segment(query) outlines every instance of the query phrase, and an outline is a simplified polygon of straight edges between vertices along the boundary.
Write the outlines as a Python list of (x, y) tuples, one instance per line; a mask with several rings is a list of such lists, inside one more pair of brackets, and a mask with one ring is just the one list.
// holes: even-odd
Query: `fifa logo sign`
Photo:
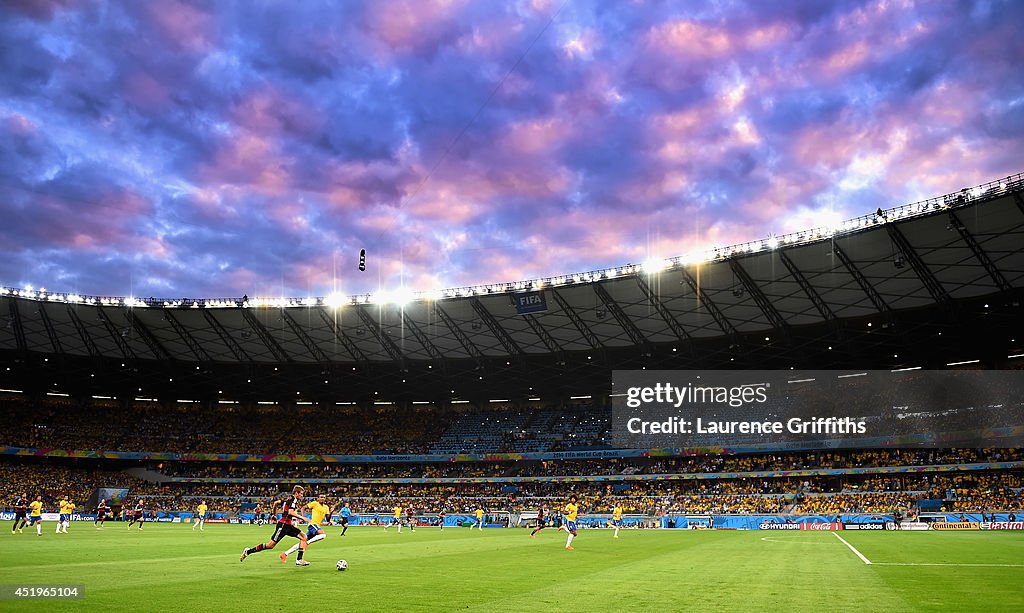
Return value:
[(512, 301), (517, 313), (521, 315), (535, 313), (543, 312), (547, 310), (546, 299), (542, 291), (532, 291), (530, 292), (518, 293), (512, 295)]

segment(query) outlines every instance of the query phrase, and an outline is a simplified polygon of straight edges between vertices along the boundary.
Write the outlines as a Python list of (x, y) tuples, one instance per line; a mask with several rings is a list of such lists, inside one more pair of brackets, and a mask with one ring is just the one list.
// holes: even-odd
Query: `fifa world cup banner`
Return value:
[(124, 499), (128, 494), (128, 488), (104, 488), (97, 488), (97, 499), (105, 499), (110, 506), (118, 506), (122, 505)]
[(756, 448), (776, 450), (799, 449), (951, 447), (1024, 447), (1024, 371), (696, 371), (616, 371), (612, 372), (613, 445), (622, 448)]

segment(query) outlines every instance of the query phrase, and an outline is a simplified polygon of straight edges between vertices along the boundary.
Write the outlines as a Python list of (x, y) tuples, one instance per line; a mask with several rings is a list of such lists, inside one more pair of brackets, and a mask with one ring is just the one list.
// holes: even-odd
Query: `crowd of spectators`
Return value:
[[(610, 408), (585, 405), (488, 408), (439, 408), (431, 406), (348, 406), (236, 404), (133, 402), (130, 407), (113, 400), (90, 400), (87, 407), (71, 398), (51, 397), (41, 400), (9, 395), (0, 397), (0, 445), (56, 449), (193, 453), (243, 453), (264, 455), (477, 453), (524, 452), (608, 448), (612, 416)], [(775, 453), (729, 456), (715, 455), (603, 464), (605, 474), (725, 472), (900, 465), (922, 465), (1024, 459), (1021, 449), (886, 449), (882, 450)], [(546, 462), (539, 474), (555, 476), (576, 470), (587, 462)]]
[(611, 419), (609, 410), (589, 411), (584, 407), (573, 407), (568, 414), (548, 408), (536, 408), (517, 411), (390, 407), (376, 406), (370, 409), (351, 407), (292, 406), (178, 403), (169, 408), (154, 402), (133, 402), (130, 410), (113, 400), (96, 400), (86, 407), (64, 397), (35, 402), (23, 397), (0, 397), (0, 444), (23, 447), (87, 450), (149, 451), (183, 453), (332, 454), (406, 454), (480, 452), (550, 451), (602, 444)]
[[(940, 500), (946, 510), (960, 512), (1021, 510), (1024, 506), (1024, 471), (960, 472), (950, 467), (951, 471), (896, 477), (885, 475), (845, 475), (841, 477), (804, 477), (653, 480), (614, 482), (589, 480), (567, 481), (509, 481), (462, 484), (431, 483), (403, 484), (375, 482), (310, 485), (311, 491), (325, 493), (333, 500), (345, 499), (357, 513), (388, 514), (397, 502), (428, 514), (443, 510), (468, 513), (478, 508), (515, 512), (547, 505), (556, 509), (571, 493), (579, 496), (582, 507), (592, 513), (609, 512), (618, 503), (629, 513), (657, 514), (824, 514), (889, 512), (913, 507), (919, 499)], [(148, 508), (167, 510), (191, 510), (203, 498), (214, 512), (236, 513), (281, 495), (293, 483), (317, 477), (324, 465), (229, 464), (248, 478), (262, 473), (278, 480), (272, 483), (199, 483), (147, 482), (98, 462), (65, 464), (10, 459), (0, 462), (0, 505), (9, 508), (18, 494), (42, 495), (47, 506), (67, 494), (82, 505), (100, 487), (128, 488), (132, 498), (146, 497)], [(179, 462), (171, 471), (186, 474), (192, 467), (205, 474), (217, 473), (212, 465), (198, 466)]]
[(86, 503), (97, 488), (128, 488), (136, 496), (166, 496), (169, 490), (164, 487), (138, 479), (122, 471), (116, 470), (41, 464), (23, 464), (4, 460), (0, 465), (0, 507), (9, 508), (18, 496), (26, 495), (33, 499), (42, 495), (44, 507), (52, 509), (54, 503), (67, 496), (81, 507)]
[(281, 419), (286, 410), (277, 405), (212, 405), (184, 403), (167, 407), (156, 403), (136, 402), (128, 409), (112, 401), (99, 400), (86, 407), (63, 397), (37, 403), (22, 397), (0, 397), (0, 445), (41, 448), (189, 453), (322, 454), (427, 453), (431, 441), (438, 440), (452, 418), (451, 411), (398, 409), (394, 407), (376, 407), (370, 410), (345, 407), (294, 406), (287, 409), (287, 419)]
[[(1008, 460), (1024, 460), (1024, 451), (1017, 449), (975, 449), (845, 451), (742, 455), (713, 455), (663, 459), (642, 458), (594, 460), (500, 461), (496, 462), (370, 463), (247, 462), (243, 463), (217, 462), (169, 462), (152, 464), (151, 468), (169, 477), (240, 478), (436, 478), (586, 476), (748, 473), (752, 472), (826, 469), (937, 466)], [(785, 491), (803, 490), (811, 492), (930, 490), (929, 473), (907, 473), (891, 475), (877, 475), (850, 483), (845, 477), (805, 479)], [(760, 487), (769, 488), (778, 483), (778, 478), (759, 478)]]
[(170, 477), (215, 478), (241, 479), (246, 478), (300, 479), (321, 478), (459, 478), (503, 476), (511, 470), (513, 463), (507, 462), (472, 463), (468, 462), (420, 463), (387, 463), (365, 464), (333, 463), (266, 463), (260, 462), (242, 463), (209, 462), (203, 463), (160, 462), (151, 464), (150, 468)]
[(791, 511), (796, 514), (812, 514), (835, 515), (845, 513), (882, 513), (911, 508), (916, 499), (911, 494), (895, 492), (886, 493), (838, 494), (826, 494), (802, 496)]

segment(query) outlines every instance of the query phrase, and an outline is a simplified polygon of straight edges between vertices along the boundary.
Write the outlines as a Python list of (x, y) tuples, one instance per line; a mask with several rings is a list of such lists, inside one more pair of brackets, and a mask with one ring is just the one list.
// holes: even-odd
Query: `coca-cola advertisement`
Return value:
[(800, 530), (809, 530), (828, 531), (843, 530), (843, 524), (839, 522), (807, 522), (799, 524)]

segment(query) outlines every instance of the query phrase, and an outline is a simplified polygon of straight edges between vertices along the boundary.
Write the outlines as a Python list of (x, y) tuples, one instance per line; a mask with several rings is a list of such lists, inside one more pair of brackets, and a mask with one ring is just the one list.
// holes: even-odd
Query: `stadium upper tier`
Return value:
[(294, 409), (275, 405), (247, 408), (219, 405), (211, 407), (187, 404), (168, 409), (153, 403), (137, 403), (130, 412), (109, 401), (86, 406), (70, 401), (37, 403), (28, 398), (9, 398), (0, 402), (0, 446), (72, 449), (188, 453), (311, 454), (401, 454), (546, 451), (603, 446), (611, 423), (611, 409), (596, 409), (586, 404), (556, 410), (542, 407), (518, 410), (460, 411), (421, 407), (414, 411), (382, 406), (365, 411), (354, 407), (298, 407)]
[(819, 228), (697, 254), (578, 274), (450, 290), (393, 301), (368, 296), (263, 300), (244, 296), (227, 300), (93, 297), (5, 287), (0, 294), (0, 387), (42, 393), (172, 399), (188, 397), (282, 401), (480, 401), (597, 393), (607, 388), (610, 369), (669, 368), (741, 368), (934, 366), (939, 361), (980, 359), (990, 364), (1020, 353), (1020, 289), (1024, 275), (1024, 176), (1018, 175), (970, 189), (867, 215), (832, 228)]
[[(188, 403), (166, 406), (156, 403), (135, 403), (130, 410), (111, 400), (80, 403), (72, 399), (52, 398), (40, 401), (21, 395), (0, 397), (0, 450), (15, 454), (31, 448), (45, 454), (75, 454), (92, 458), (99, 452), (126, 459), (157, 454), (168, 459), (199, 454), (228, 456), (214, 459), (233, 461), (231, 454), (248, 454), (258, 459), (268, 455), (288, 455), (303, 461), (378, 461), (371, 458), (342, 458), (337, 456), (391, 456), (386, 461), (436, 461), (470, 455), (484, 457), (508, 453), (508, 459), (564, 459), (569, 454), (610, 457), (635, 457), (642, 454), (680, 455), (679, 449), (654, 449), (651, 444), (623, 448), (612, 443), (613, 413), (611, 407), (585, 403), (549, 407), (536, 402), (521, 406), (484, 407), (361, 407), (256, 405), (248, 406)], [(999, 429), (1005, 437), (1023, 427), (1020, 403), (977, 408), (965, 400), (963, 405), (939, 407), (934, 413), (914, 413), (881, 419), (864, 405), (854, 416), (866, 418), (886, 431), (886, 440), (847, 438), (817, 444), (780, 438), (770, 443), (743, 435), (722, 435), (696, 439), (689, 453), (726, 449), (737, 452), (878, 446), (923, 447), (981, 445), (980, 440), (1002, 441), (1003, 446), (1013, 446), (1018, 438), (940, 436), (952, 432), (971, 432), (982, 424), (984, 430)], [(902, 439), (923, 429), (937, 437), (927, 440)], [(875, 409), (910, 403), (905, 399), (885, 400)]]

